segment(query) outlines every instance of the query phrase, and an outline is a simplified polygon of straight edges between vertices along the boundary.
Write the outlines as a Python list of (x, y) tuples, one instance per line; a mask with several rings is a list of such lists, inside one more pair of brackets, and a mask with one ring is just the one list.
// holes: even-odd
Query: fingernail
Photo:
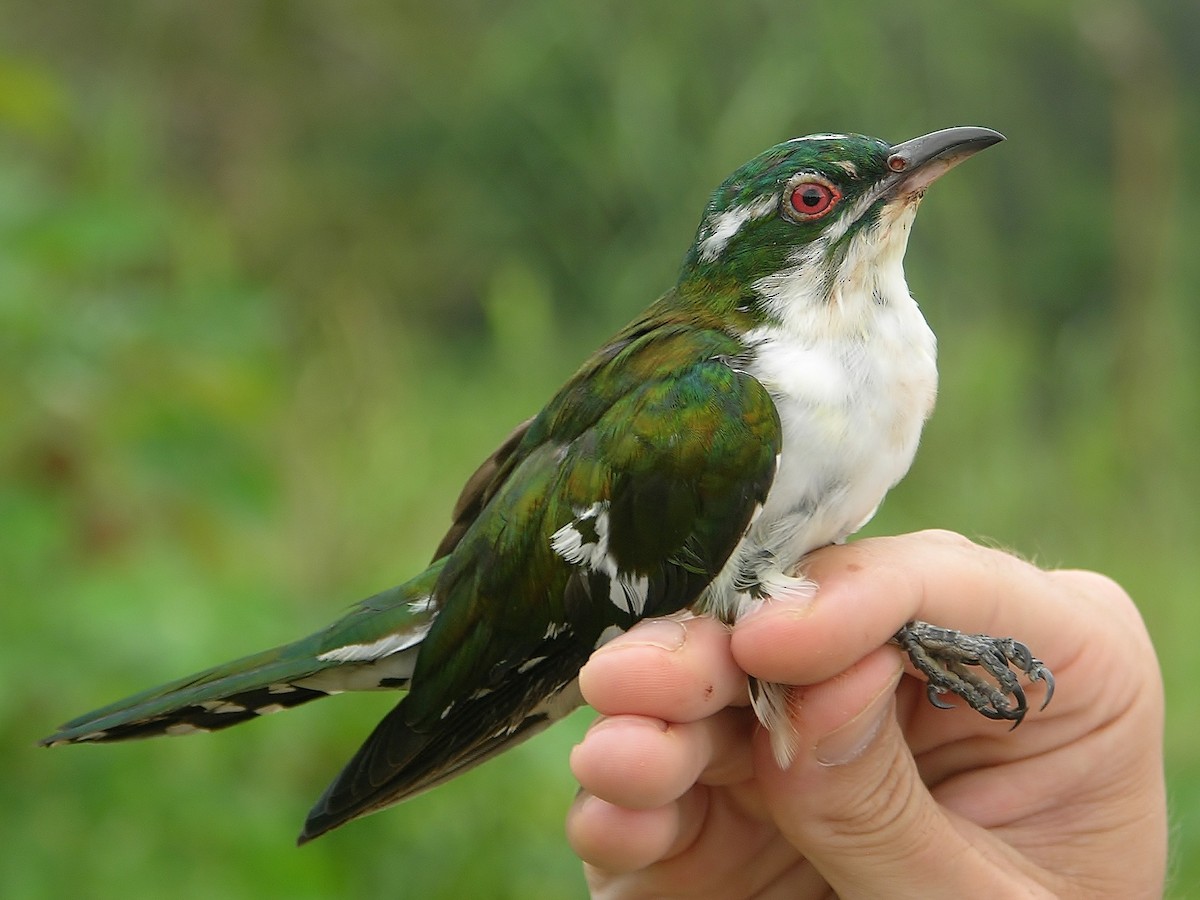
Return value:
[(686, 638), (686, 629), (682, 623), (674, 619), (663, 618), (641, 621), (625, 635), (602, 646), (595, 653), (604, 653), (631, 647), (652, 646), (671, 651), (679, 650), (683, 645)]
[(669, 732), (669, 725), (663, 720), (651, 717), (632, 715), (624, 715), (616, 717), (599, 717), (588, 728), (585, 738), (612, 728), (619, 728), (628, 729), (641, 727), (651, 729), (663, 733)]
[(887, 685), (877, 694), (861, 712), (845, 724), (821, 738), (814, 747), (814, 755), (819, 764), (829, 767), (844, 765), (857, 760), (868, 748), (893, 710), (896, 687), (903, 672), (903, 667), (899, 666)]

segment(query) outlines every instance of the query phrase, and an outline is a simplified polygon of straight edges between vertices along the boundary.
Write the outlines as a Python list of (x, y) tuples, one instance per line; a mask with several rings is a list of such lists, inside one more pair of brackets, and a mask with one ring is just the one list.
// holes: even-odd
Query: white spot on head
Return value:
[(752, 203), (733, 207), (717, 215), (711, 220), (708, 232), (699, 244), (701, 259), (707, 262), (714, 261), (722, 252), (731, 240), (746, 223), (772, 213), (777, 207), (778, 199), (774, 194)]
[(848, 161), (838, 161), (834, 163), (836, 165), (852, 177), (856, 177), (858, 174), (857, 166), (852, 162), (847, 160)]

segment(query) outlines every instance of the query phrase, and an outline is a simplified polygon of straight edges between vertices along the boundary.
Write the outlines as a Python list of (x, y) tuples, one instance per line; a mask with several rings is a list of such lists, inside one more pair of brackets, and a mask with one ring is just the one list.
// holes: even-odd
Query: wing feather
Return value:
[(726, 333), (671, 323), (620, 337), (584, 367), (536, 419), (523, 425), (484, 468), (461, 509), (475, 512), (455, 540), (434, 591), (439, 613), (421, 647), (408, 695), (379, 725), (314, 808), (301, 839), (307, 840), (355, 817), (395, 803), (487, 759), (569, 711), (579, 701), (572, 691), (578, 671), (602, 636), (647, 617), (667, 615), (693, 603), (723, 567), (770, 488), (781, 438), (776, 409), (764, 387), (730, 361), (745, 348)]

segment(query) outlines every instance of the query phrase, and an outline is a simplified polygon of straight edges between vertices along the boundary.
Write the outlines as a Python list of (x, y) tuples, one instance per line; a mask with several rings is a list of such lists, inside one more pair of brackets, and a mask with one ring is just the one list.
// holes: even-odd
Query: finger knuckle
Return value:
[(890, 851), (900, 844), (909, 845), (915, 813), (922, 807), (920, 792), (924, 790), (911, 766), (898, 761), (892, 765), (880, 768), (876, 779), (859, 779), (846, 797), (845, 802), (826, 815), (826, 824), (831, 840), (839, 841), (860, 850)]

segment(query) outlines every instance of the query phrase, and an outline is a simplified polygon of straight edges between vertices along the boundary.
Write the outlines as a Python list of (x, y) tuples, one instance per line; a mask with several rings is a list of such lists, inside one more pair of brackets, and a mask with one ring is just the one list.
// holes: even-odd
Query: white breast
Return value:
[[(751, 371), (774, 396), (783, 428), (780, 465), (754, 537), (781, 557), (784, 568), (812, 549), (844, 538), (867, 522), (889, 489), (906, 473), (915, 454), (922, 426), (931, 409), (937, 385), (932, 334), (917, 312), (917, 329), (893, 318), (873, 335), (821, 342), (806, 347), (781, 336), (762, 334), (758, 358)], [(786, 541), (780, 533), (786, 524)]]
[[(762, 512), (709, 592), (707, 606), (730, 618), (750, 596), (746, 589), (789, 582), (785, 574), (813, 549), (842, 540), (868, 522), (887, 492), (908, 470), (916, 451), (922, 426), (933, 407), (937, 379), (935, 338), (909, 293), (897, 258), (895, 265), (873, 268), (870, 280), (847, 279), (830, 299), (817, 303), (806, 297), (790, 304), (785, 324), (759, 328), (745, 337), (757, 349), (747, 371), (759, 380), (774, 398), (783, 428), (779, 467)], [(770, 287), (785, 291), (785, 282)]]

